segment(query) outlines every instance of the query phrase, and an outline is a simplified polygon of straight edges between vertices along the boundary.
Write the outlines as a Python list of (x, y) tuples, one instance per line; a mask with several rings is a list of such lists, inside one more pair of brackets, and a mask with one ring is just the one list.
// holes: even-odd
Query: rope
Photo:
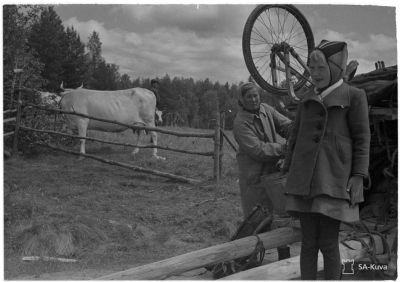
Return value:
[[(376, 235), (381, 238), (382, 243), (383, 247), (383, 254), (387, 254), (390, 258), (391, 254), (391, 251), (388, 243), (386, 239), (385, 235), (380, 232), (376, 231), (370, 231), (368, 227), (367, 227), (363, 221), (359, 221), (362, 228), (363, 232), (359, 230), (355, 230), (346, 236), (341, 242), (345, 246), (350, 249), (355, 250), (355, 249), (348, 245), (345, 241), (354, 240), (359, 241), (362, 245), (362, 246), (366, 251), (367, 255), (372, 262), (376, 264), (381, 263), (377, 257), (376, 250), (376, 244), (375, 239), (373, 235)], [(364, 240), (365, 237), (369, 237), (371, 243), (367, 244)], [(354, 224), (352, 224), (353, 229), (360, 229)]]
[(254, 235), (257, 239), (257, 241), (254, 249), (250, 255), (246, 257), (228, 261), (216, 264), (212, 268), (213, 277), (217, 279), (245, 270), (252, 267), (256, 267), (262, 264), (265, 254), (265, 248), (262, 241), (258, 235)]

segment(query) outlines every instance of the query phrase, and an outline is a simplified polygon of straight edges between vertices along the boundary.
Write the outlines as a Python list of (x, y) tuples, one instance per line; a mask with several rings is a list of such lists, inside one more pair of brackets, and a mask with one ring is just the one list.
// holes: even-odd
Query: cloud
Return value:
[[(241, 50), (241, 37), (232, 38), (220, 36), (212, 37), (201, 37), (196, 31), (189, 29), (184, 30), (178, 27), (163, 27), (154, 28), (152, 32), (139, 34), (118, 28), (106, 29), (103, 23), (92, 20), (81, 22), (74, 17), (64, 22), (65, 26), (73, 25), (85, 43), (94, 29), (98, 32), (102, 46), (102, 54), (108, 63), (113, 63), (119, 66), (121, 74), (126, 73), (134, 79), (138, 77), (145, 77), (162, 76), (168, 73), (170, 76), (191, 77), (198, 79), (210, 78), (212, 81), (231, 82), (242, 79), (246, 71), (243, 61)], [(143, 18), (145, 13), (141, 9)]]
[(367, 37), (359, 38), (360, 37), (357, 33), (351, 32), (345, 34), (337, 32), (333, 30), (319, 30), (317, 35), (315, 36), (316, 40), (316, 44), (318, 44), (322, 38), (329, 40), (345, 41), (348, 44), (349, 60), (356, 59), (359, 63), (359, 65), (357, 73), (363, 73), (371, 71), (375, 68), (374, 63), (379, 60), (385, 62), (386, 66), (394, 65), (398, 63), (396, 62), (397, 52), (397, 42), (396, 38), (381, 34), (371, 34)]
[(120, 5), (115, 7), (111, 10), (111, 14), (115, 17), (122, 17), (140, 33), (152, 32), (156, 28), (160, 26), (166, 27), (177, 28), (183, 31), (194, 31), (198, 36), (207, 37), (215, 36), (217, 34), (226, 34), (241, 36), (241, 32), (245, 23), (236, 19), (246, 19), (254, 7), (253, 5)]
[[(190, 77), (197, 79), (209, 78), (213, 81), (236, 83), (247, 79), (248, 72), (243, 59), (241, 43), (243, 28), (248, 16), (254, 7), (253, 5), (200, 5), (198, 9), (196, 5), (116, 5), (107, 10), (96, 20), (89, 18), (79, 21), (77, 17), (68, 18), (63, 24), (73, 26), (79, 33), (83, 42), (87, 42), (89, 36), (95, 29), (99, 34), (102, 45), (102, 54), (108, 63), (113, 63), (119, 66), (121, 74), (126, 73), (132, 78), (162, 76), (168, 73), (171, 77), (175, 76)], [(387, 66), (396, 64), (397, 42), (395, 38), (379, 32), (367, 35), (360, 35), (359, 30), (345, 33), (338, 32), (334, 26), (325, 28), (318, 24), (322, 20), (316, 12), (309, 20), (312, 24), (316, 45), (322, 39), (347, 41), (349, 51), (349, 60), (355, 59), (359, 61), (358, 74), (374, 70), (374, 61), (383, 60)]]
[(81, 38), (82, 42), (86, 43), (87, 42), (90, 35), (93, 31), (97, 31), (100, 34), (104, 34), (107, 32), (105, 28), (103, 23), (98, 22), (94, 20), (90, 20), (85, 22), (81, 22), (75, 17), (74, 17), (62, 22), (65, 27), (69, 26), (73, 26), (78, 32)]

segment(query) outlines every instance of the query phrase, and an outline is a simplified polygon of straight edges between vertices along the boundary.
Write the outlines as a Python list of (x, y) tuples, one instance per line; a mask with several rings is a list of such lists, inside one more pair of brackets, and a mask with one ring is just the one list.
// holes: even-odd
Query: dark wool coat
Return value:
[(289, 153), (285, 164), (290, 165), (285, 192), (291, 195), (297, 195), (306, 198), (312, 198), (321, 195), (339, 199), (350, 200), (349, 194), (346, 190), (349, 178), (353, 175), (361, 175), (367, 178), (369, 162), (370, 132), (368, 117), (368, 107), (365, 91), (343, 84), (331, 92), (323, 101), (311, 90), (302, 101), (299, 106), (293, 132), (289, 141)]
[(242, 205), (245, 217), (250, 213), (252, 209), (256, 204), (269, 205), (265, 190), (266, 188), (261, 182), (261, 176), (277, 169), (275, 166), (281, 155), (282, 157), (285, 140), (277, 135), (287, 137), (288, 127), (292, 122), (269, 105), (262, 103), (258, 115), (249, 112), (242, 109), (240, 109), (235, 117), (233, 131), (235, 139), (239, 146), (237, 158), (239, 169), (239, 182), (241, 193)]

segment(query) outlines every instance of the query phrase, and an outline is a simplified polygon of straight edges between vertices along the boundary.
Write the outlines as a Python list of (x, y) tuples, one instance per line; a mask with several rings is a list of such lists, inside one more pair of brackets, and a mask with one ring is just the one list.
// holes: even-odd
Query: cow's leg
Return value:
[[(150, 132), (151, 137), (151, 141), (154, 146), (157, 146), (157, 132), (153, 131)], [(154, 157), (158, 160), (166, 160), (166, 158), (164, 157), (158, 156), (157, 153), (157, 148), (153, 148), (153, 157)]]
[[(85, 119), (80, 119), (78, 123), (78, 136), (81, 137), (86, 137), (87, 135), (87, 129), (89, 121), (89, 119), (83, 118)], [(86, 139), (80, 139), (80, 153), (86, 154), (85, 153), (85, 147)], [(85, 159), (84, 158), (84, 156), (79, 156), (79, 160)]]
[[(138, 146), (140, 143), (142, 132), (142, 130), (134, 129), (133, 130), (133, 134), (136, 135), (137, 135), (136, 144), (136, 146)], [(139, 152), (139, 148), (137, 147), (132, 151), (132, 156), (134, 156)]]

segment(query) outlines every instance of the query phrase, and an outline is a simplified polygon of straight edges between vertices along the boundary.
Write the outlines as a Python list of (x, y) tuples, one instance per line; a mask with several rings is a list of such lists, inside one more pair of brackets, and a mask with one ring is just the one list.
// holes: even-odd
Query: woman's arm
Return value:
[(289, 136), (289, 132), (291, 125), (294, 122), (279, 112), (275, 109), (273, 109), (272, 114), (273, 119), (277, 132), (283, 137), (287, 139)]
[(254, 159), (261, 161), (267, 161), (274, 157), (280, 157), (283, 153), (283, 145), (278, 143), (264, 142), (258, 138), (252, 125), (244, 121), (236, 121), (234, 125), (234, 136), (241, 150), (247, 154)]

